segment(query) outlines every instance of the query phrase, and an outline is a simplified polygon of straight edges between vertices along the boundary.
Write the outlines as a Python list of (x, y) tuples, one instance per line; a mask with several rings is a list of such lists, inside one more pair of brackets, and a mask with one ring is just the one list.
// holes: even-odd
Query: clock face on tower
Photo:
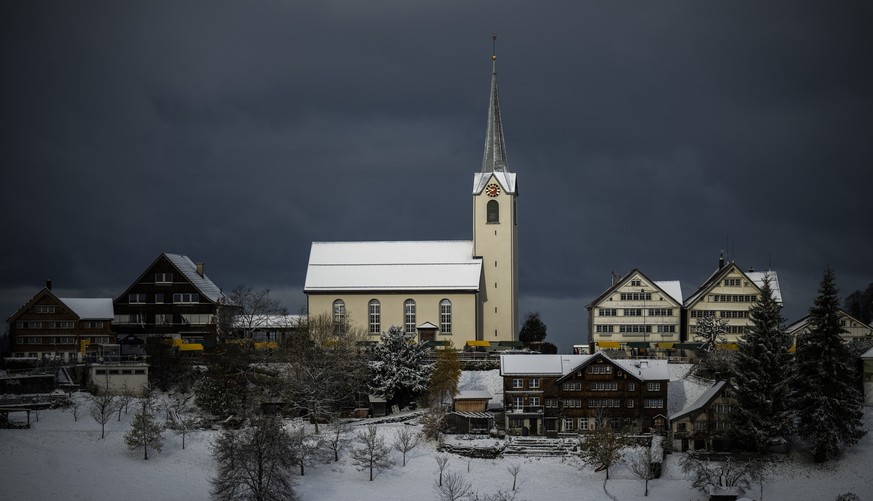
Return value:
[(494, 183), (491, 183), (486, 186), (485, 191), (488, 196), (493, 197), (494, 197), (500, 194), (500, 186)]

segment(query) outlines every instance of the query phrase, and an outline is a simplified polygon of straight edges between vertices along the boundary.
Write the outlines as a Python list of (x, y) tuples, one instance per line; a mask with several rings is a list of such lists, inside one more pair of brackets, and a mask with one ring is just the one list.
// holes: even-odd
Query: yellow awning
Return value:
[(199, 343), (182, 343), (178, 345), (179, 351), (203, 351), (203, 345)]
[(674, 342), (658, 342), (656, 346), (660, 349), (673, 349), (673, 348), (675, 344)]
[(618, 342), (606, 341), (600, 341), (602, 342), (597, 342), (597, 346), (601, 348), (610, 349), (620, 349), (622, 343)]
[(491, 345), (489, 341), (471, 340), (466, 342), (466, 346), (475, 347), (490, 347)]
[(795, 353), (797, 348), (796, 345), (792, 345), (788, 350), (789, 353)]
[(266, 349), (270, 349), (274, 350), (278, 349), (278, 344), (275, 342), (271, 341), (269, 342), (255, 342), (254, 345), (255, 349), (260, 350)]
[(716, 349), (719, 349), (733, 351), (737, 351), (738, 348), (737, 343), (722, 343), (716, 345)]

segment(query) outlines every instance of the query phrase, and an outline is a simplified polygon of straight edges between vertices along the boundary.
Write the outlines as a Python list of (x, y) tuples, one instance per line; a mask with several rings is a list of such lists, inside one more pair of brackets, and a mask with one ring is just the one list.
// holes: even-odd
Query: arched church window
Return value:
[(333, 301), (333, 322), (334, 332), (339, 333), (345, 333), (346, 315), (345, 304), (343, 300), (338, 300)]
[(491, 200), (487, 203), (486, 210), (486, 223), (499, 223), (499, 203), (495, 200)]
[(443, 299), (440, 303), (440, 329), (441, 333), (446, 334), (450, 334), (452, 331), (452, 302), (448, 299)]
[(405, 326), (404, 330), (406, 333), (415, 334), (416, 332), (416, 302), (412, 299), (407, 299), (404, 303), (404, 316)]
[(379, 300), (374, 299), (369, 301), (368, 305), (369, 317), (369, 334), (381, 334), (381, 305)]

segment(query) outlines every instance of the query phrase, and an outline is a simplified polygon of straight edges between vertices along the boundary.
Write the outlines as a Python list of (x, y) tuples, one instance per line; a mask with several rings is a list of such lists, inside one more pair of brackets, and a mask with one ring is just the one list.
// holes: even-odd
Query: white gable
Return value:
[(514, 173), (499, 171), (493, 172), (483, 172), (474, 174), (473, 191), (474, 196), (481, 193), (493, 175), (505, 193), (513, 194), (516, 193), (516, 174)]
[(304, 289), (306, 292), (339, 290), (478, 290), (481, 276), (481, 259), (473, 259), (473, 241), (382, 241), (378, 242), (316, 242), (312, 244)]
[(114, 311), (112, 298), (57, 298), (61, 301), (68, 307), (82, 320), (112, 320), (114, 317)]

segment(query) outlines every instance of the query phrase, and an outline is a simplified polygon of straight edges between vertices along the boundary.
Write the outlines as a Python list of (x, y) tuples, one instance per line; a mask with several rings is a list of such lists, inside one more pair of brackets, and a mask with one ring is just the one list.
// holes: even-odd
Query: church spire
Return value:
[(496, 62), (496, 35), (492, 35), (492, 75), (487, 128), (482, 169), (482, 173), (491, 172), (502, 172), (507, 171), (508, 165), (501, 119), (497, 81)]

